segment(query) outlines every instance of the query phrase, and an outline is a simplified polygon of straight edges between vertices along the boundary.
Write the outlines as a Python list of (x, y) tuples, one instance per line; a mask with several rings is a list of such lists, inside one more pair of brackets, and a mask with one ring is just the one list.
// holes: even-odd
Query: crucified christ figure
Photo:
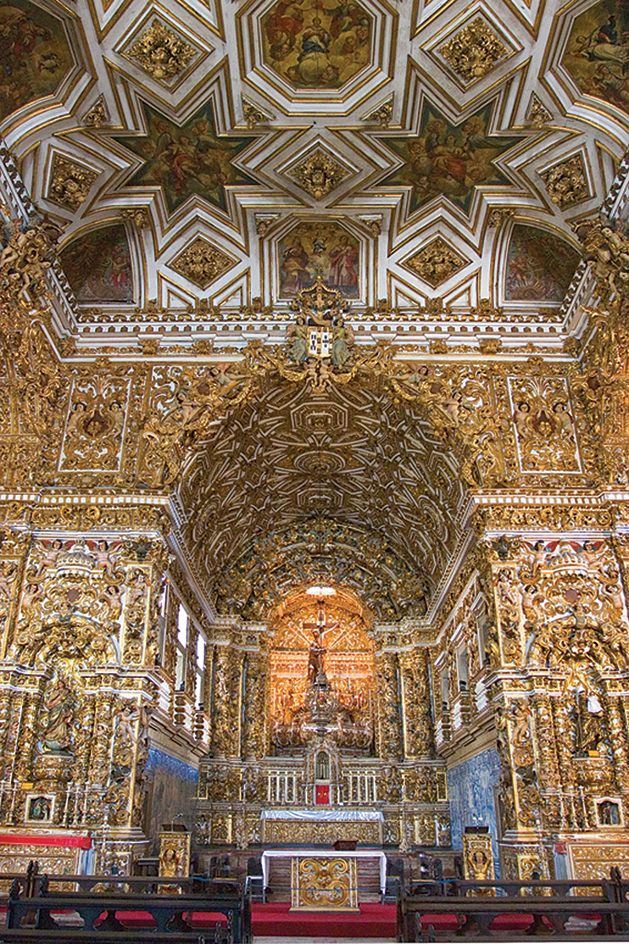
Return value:
[(308, 680), (310, 684), (314, 683), (320, 673), (324, 673), (324, 661), (326, 650), (323, 644), (323, 632), (316, 627), (313, 631), (313, 640), (310, 645), (308, 663)]
[(310, 645), (308, 663), (308, 679), (311, 684), (315, 682), (319, 674), (324, 675), (324, 660), (327, 650), (324, 644), (324, 634), (327, 629), (331, 629), (336, 627), (338, 623), (334, 621), (330, 623), (326, 622), (324, 607), (322, 601), (319, 601), (318, 617), (316, 623), (302, 623), (303, 629), (311, 629), (313, 632), (313, 639)]

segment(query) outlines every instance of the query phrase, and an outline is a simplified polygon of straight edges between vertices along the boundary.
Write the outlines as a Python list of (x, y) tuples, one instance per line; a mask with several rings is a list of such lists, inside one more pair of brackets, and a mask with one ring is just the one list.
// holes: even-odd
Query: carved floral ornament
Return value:
[(510, 51), (499, 39), (482, 17), (478, 16), (439, 48), (440, 55), (445, 59), (452, 70), (468, 84), (477, 81), (491, 71)]
[(288, 176), (297, 182), (299, 186), (316, 200), (320, 200), (336, 189), (349, 174), (348, 169), (341, 164), (328, 150), (319, 146), (295, 163), (287, 172)]
[(197, 54), (197, 50), (164, 24), (156, 19), (151, 24), (124, 54), (128, 58), (137, 62), (144, 71), (154, 79), (164, 84), (168, 84), (184, 71)]

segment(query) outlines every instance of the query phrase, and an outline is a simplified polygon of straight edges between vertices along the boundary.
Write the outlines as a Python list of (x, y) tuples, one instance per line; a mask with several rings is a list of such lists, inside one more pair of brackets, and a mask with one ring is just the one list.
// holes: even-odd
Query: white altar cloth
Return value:
[(337, 850), (329, 849), (325, 850), (319, 849), (315, 850), (299, 849), (270, 849), (263, 852), (261, 858), (261, 865), (263, 880), (263, 886), (265, 890), (268, 885), (271, 858), (311, 858), (316, 857), (337, 858), (354, 858), (358, 859), (375, 858), (379, 860), (380, 885), (382, 896), (386, 891), (386, 877), (387, 867), (386, 856), (382, 851), (365, 849), (355, 850)]
[(281, 810), (277, 809), (263, 810), (261, 814), (261, 819), (278, 820), (333, 821), (343, 822), (352, 821), (375, 821), (384, 822), (383, 811), (372, 811), (330, 808), (324, 808)]

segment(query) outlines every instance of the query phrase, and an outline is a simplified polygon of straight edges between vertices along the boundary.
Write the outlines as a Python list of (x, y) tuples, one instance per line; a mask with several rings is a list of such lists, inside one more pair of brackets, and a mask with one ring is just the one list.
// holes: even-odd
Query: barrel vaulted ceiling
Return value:
[(61, 258), (77, 298), (82, 344), (156, 320), (214, 334), (217, 341), (245, 341), (241, 315), (261, 324), (288, 307), (298, 290), (320, 273), (346, 296), (355, 312), (423, 308), (427, 323), (439, 318), (440, 304), (462, 313), (470, 307), (506, 324), (534, 323), (545, 338), (570, 328), (559, 309), (579, 256), (572, 225), (602, 205), (626, 147), (629, 104), (624, 68), (628, 56), (626, 8), (612, 0), (556, 4), (535, 0), (500, 0), (490, 3), (351, 0), (327, 6), (320, 0), (191, 0), (168, 3), (115, 0), (18, 0), (0, 5), (4, 33), (0, 87), (1, 130), (36, 205), (62, 225)]
[(183, 478), (180, 496), (186, 515), (185, 543), (197, 549), (197, 562), (212, 579), (214, 591), (222, 603), (236, 603), (248, 615), (258, 615), (254, 602), (265, 594), (267, 605), (307, 577), (326, 583), (332, 580), (354, 589), (372, 611), (396, 619), (410, 611), (421, 615), (454, 549), (459, 532), (456, 519), (464, 494), (459, 465), (422, 417), (409, 408), (400, 411), (385, 392), (347, 385), (314, 396), (308, 386), (278, 385), (268, 381), (259, 396), (221, 422), (197, 448)]

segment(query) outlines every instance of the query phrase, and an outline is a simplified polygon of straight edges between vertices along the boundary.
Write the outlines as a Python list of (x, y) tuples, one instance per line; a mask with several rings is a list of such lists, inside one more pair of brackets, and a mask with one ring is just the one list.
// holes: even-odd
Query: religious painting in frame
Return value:
[(505, 300), (536, 301), (561, 304), (564, 298), (581, 257), (577, 250), (555, 234), (541, 228), (517, 223), (513, 228), (510, 241), (506, 267)]
[(266, 64), (280, 77), (296, 89), (339, 89), (371, 62), (372, 19), (368, 12), (357, 2), (327, 8), (317, 0), (278, 0), (262, 19), (263, 58)]
[(218, 134), (212, 104), (208, 103), (180, 126), (148, 105), (144, 105), (147, 134), (115, 137), (116, 141), (141, 158), (143, 162), (127, 182), (127, 186), (158, 186), (162, 189), (169, 213), (173, 212), (192, 195), (197, 195), (223, 211), (227, 210), (226, 187), (242, 184), (255, 184), (254, 180), (239, 169), (233, 159), (251, 143), (251, 138)]
[(133, 302), (133, 273), (129, 246), (124, 224), (117, 224), (84, 234), (62, 249), (60, 253), (60, 262), (75, 295), (79, 303)]
[(607, 102), (629, 114), (629, 3), (601, 0), (576, 17), (571, 29), (562, 62), (563, 66), (582, 92)]
[(521, 141), (521, 137), (489, 134), (493, 105), (487, 105), (457, 125), (452, 122), (431, 104), (425, 103), (417, 136), (388, 137), (380, 139), (403, 160), (403, 164), (381, 183), (385, 186), (409, 185), (412, 189), (410, 207), (411, 214), (437, 196), (445, 196), (467, 213), (476, 187), (486, 185), (508, 186), (512, 183), (497, 166), (496, 160)]
[(303, 289), (313, 285), (318, 274), (322, 276), (327, 287), (339, 291), (344, 298), (351, 299), (360, 297), (361, 275), (360, 241), (337, 222), (308, 220), (300, 223), (279, 240), (279, 274), (280, 298), (294, 298)]
[(48, 824), (52, 822), (55, 802), (55, 794), (32, 793), (27, 795), (26, 800), (26, 814), (25, 818), (27, 822), (38, 824)]
[(11, 0), (11, 3), (0, 3), (0, 119), (4, 118), (23, 105), (54, 93), (67, 73), (74, 63), (62, 23), (39, 6), (24, 0)]

